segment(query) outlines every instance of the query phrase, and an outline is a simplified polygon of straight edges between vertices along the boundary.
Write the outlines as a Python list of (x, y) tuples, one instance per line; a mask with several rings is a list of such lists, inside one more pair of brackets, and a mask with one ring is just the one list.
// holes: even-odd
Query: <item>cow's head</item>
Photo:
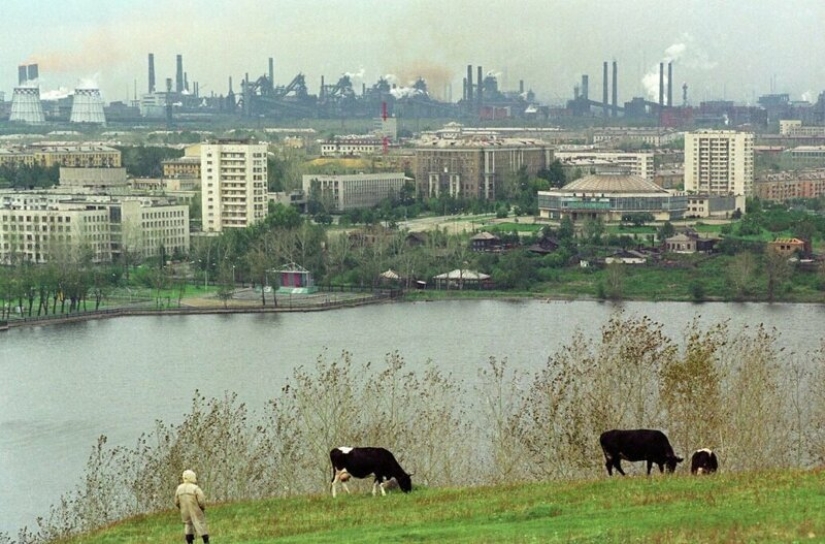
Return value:
[(395, 477), (401, 490), (406, 493), (411, 491), (412, 489), (411, 476), (403, 472)]
[(685, 459), (674, 455), (670, 455), (667, 459), (665, 463), (668, 473), (673, 473), (678, 463), (682, 462)]

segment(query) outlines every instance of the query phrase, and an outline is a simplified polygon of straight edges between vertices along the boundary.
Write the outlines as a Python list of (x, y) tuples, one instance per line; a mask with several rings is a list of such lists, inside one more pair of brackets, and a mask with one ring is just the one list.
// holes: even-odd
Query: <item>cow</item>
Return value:
[(389, 485), (389, 480), (394, 479), (403, 492), (410, 492), (412, 488), (411, 475), (404, 471), (391, 452), (384, 448), (376, 447), (338, 447), (331, 450), (330, 456), (333, 472), (331, 484), (332, 497), (336, 498), (336, 488), (339, 481), (343, 486), (344, 490), (349, 493), (346, 482), (350, 477), (365, 478), (372, 474), (375, 478), (372, 493), (375, 497), (377, 489), (380, 487), (382, 495), (386, 495), (386, 489)]
[(707, 448), (697, 449), (692, 455), (690, 472), (694, 475), (713, 474), (718, 470), (718, 462), (716, 454), (711, 450)]
[(612, 476), (613, 467), (622, 475), (626, 475), (621, 466), (621, 460), (626, 460), (631, 462), (642, 461), (647, 461), (647, 474), (650, 475), (653, 464), (657, 464), (662, 473), (667, 466), (668, 473), (672, 473), (675, 469), (677, 464), (683, 461), (683, 458), (676, 456), (665, 434), (657, 430), (639, 429), (637, 430), (612, 430), (602, 433), (599, 440), (605, 457), (605, 465), (609, 475)]

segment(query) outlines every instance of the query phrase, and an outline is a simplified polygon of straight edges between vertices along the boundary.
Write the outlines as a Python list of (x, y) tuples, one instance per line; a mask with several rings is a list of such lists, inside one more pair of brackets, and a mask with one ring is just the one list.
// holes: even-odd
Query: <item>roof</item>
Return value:
[(473, 281), (471, 280), (481, 280), (490, 279), (489, 275), (475, 271), (463, 269), (456, 269), (433, 277), (436, 279), (465, 280)]
[(500, 240), (500, 238), (496, 235), (487, 231), (482, 231), (472, 237), (471, 240)]
[(566, 192), (609, 193), (650, 193), (669, 194), (669, 192), (651, 181), (635, 175), (612, 173), (598, 173), (589, 175), (574, 181), (563, 186), (561, 190)]

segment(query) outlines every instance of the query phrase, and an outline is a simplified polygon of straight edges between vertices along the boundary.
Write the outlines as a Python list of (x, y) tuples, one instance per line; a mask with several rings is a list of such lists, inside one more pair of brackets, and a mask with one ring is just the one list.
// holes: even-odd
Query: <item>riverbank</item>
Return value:
[(352, 290), (329, 290), (306, 294), (267, 294), (264, 305), (260, 292), (250, 288), (241, 288), (234, 291), (231, 298), (221, 299), (218, 294), (209, 292), (186, 296), (174, 301), (171, 297), (162, 297), (151, 300), (132, 296), (121, 298), (111, 297), (97, 310), (29, 316), (21, 315), (11, 316), (4, 327), (0, 327), (0, 331), (23, 326), (38, 326), (131, 316), (185, 315), (294, 312), (316, 312), (397, 301), (402, 295), (402, 291), (388, 289), (368, 291)]

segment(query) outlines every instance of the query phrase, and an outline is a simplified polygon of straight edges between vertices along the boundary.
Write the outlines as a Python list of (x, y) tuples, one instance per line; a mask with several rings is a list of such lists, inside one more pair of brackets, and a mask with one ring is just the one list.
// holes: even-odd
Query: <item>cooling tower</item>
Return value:
[(77, 88), (74, 93), (70, 118), (70, 122), (75, 123), (85, 123), (105, 125), (105, 118), (103, 106), (103, 101), (99, 89), (95, 88)]
[(44, 124), (45, 118), (38, 87), (16, 87), (13, 92), (12, 105), (9, 120), (19, 122), (30, 124)]

